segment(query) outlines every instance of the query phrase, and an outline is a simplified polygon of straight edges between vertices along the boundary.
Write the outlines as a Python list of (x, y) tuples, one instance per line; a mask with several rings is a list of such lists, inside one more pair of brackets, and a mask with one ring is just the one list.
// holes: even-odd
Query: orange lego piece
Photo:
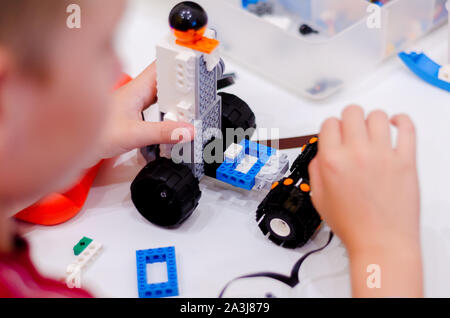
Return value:
[(183, 42), (179, 40), (176, 40), (176, 44), (196, 50), (204, 53), (209, 54), (213, 52), (217, 47), (220, 43), (219, 41), (205, 37), (202, 37), (201, 39), (195, 42)]

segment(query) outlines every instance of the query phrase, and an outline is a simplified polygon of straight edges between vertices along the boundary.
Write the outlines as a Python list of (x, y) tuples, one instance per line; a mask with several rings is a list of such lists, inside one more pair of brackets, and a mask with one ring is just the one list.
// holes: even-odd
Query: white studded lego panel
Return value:
[(176, 45), (174, 37), (170, 34), (162, 40), (156, 48), (157, 60), (157, 75), (158, 103), (160, 111), (165, 114), (170, 113), (169, 118), (186, 121), (195, 118), (196, 88), (197, 73), (196, 66), (197, 62), (201, 54), (197, 53), (190, 49)]

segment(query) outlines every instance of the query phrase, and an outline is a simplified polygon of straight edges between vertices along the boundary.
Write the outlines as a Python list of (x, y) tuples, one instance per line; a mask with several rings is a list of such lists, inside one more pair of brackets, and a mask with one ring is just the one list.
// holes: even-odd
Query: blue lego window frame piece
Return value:
[(402, 52), (399, 53), (399, 57), (411, 71), (424, 81), (430, 84), (446, 91), (450, 92), (450, 83), (441, 80), (438, 76), (440, 69), (442, 66), (436, 63), (427, 56), (426, 54), (413, 52), (409, 53)]
[[(240, 144), (243, 148), (244, 156), (239, 156), (238, 159), (233, 162), (224, 161), (216, 171), (216, 179), (240, 188), (251, 191), (255, 184), (257, 175), (265, 164), (266, 164), (271, 156), (276, 154), (277, 150), (273, 148), (244, 139), (243, 139)], [(236, 170), (237, 167), (245, 157), (246, 154), (258, 158), (258, 160), (246, 174)]]
[[(165, 248), (160, 248), (136, 251), (137, 281), (139, 298), (157, 298), (179, 296), (177, 271), (176, 266), (175, 247), (167, 247)], [(148, 284), (147, 269), (147, 264), (161, 263), (165, 262), (167, 266), (167, 271), (168, 281), (166, 282), (154, 284)]]

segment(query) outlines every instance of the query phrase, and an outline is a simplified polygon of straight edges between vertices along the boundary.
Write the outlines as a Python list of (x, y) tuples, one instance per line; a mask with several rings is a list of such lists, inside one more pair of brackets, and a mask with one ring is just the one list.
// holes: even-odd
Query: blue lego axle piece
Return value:
[[(161, 248), (136, 251), (137, 278), (139, 298), (156, 298), (176, 296), (179, 295), (175, 253), (175, 247), (167, 247), (165, 248)], [(147, 264), (162, 263), (166, 261), (167, 267), (168, 282), (153, 284), (148, 284), (147, 271)]]
[[(243, 148), (244, 155), (240, 155), (231, 163), (228, 159), (216, 170), (216, 178), (221, 181), (246, 190), (251, 190), (255, 185), (255, 179), (262, 168), (268, 161), (270, 157), (276, 153), (276, 149), (244, 139), (240, 144)], [(254, 157), (258, 159), (249, 170), (247, 173), (245, 173), (235, 170), (245, 158), (246, 155)]]

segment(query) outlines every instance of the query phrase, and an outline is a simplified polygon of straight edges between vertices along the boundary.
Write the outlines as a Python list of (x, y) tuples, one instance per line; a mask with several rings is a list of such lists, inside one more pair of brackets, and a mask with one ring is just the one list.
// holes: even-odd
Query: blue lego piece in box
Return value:
[[(137, 278), (139, 298), (156, 298), (176, 296), (179, 295), (175, 253), (175, 247), (167, 247), (165, 248), (161, 248), (136, 251)], [(168, 282), (153, 284), (148, 284), (147, 273), (147, 264), (162, 263), (166, 261), (167, 267)]]
[(253, 4), (258, 4), (260, 2), (264, 2), (267, 0), (242, 0), (242, 5), (245, 9), (246, 7), (247, 9), (248, 5)]
[(258, 158), (258, 159), (246, 174), (236, 170), (240, 163), (244, 160), (245, 156), (239, 156), (237, 161), (232, 162), (225, 161), (216, 171), (216, 178), (221, 181), (246, 190), (251, 190), (254, 186), (256, 177), (262, 168), (267, 162), (272, 155), (276, 154), (276, 149), (244, 139), (240, 144), (244, 149), (243, 154), (251, 156)]
[(422, 53), (419, 54), (414, 52), (408, 54), (402, 51), (399, 55), (400, 58), (406, 65), (410, 70), (423, 80), (430, 84), (447, 91), (450, 91), (450, 83), (439, 79), (439, 73), (441, 66), (433, 61), (426, 55)]

